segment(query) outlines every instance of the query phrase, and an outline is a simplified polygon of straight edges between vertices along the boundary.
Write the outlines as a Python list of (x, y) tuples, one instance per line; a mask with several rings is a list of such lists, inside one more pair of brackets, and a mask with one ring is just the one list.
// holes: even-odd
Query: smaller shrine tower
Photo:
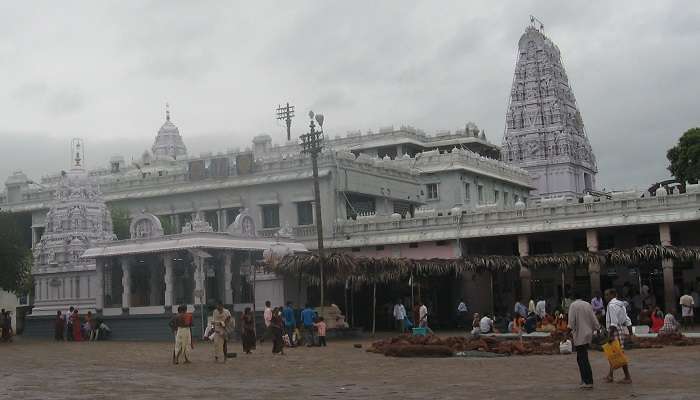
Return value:
[(169, 104), (166, 104), (166, 120), (159, 130), (151, 150), (156, 160), (173, 160), (181, 158), (187, 155), (187, 150), (179, 131), (178, 127), (171, 122)]
[(95, 309), (95, 266), (94, 261), (79, 258), (88, 248), (100, 242), (114, 240), (111, 215), (103, 199), (96, 181), (90, 177), (84, 166), (84, 147), (82, 139), (73, 139), (71, 144), (72, 168), (63, 174), (54, 192), (54, 199), (51, 203), (45, 221), (45, 231), (33, 251), (33, 262), (32, 273), (35, 283), (35, 297), (33, 315), (54, 315), (57, 310), (64, 311), (70, 306), (75, 306), (83, 310)]

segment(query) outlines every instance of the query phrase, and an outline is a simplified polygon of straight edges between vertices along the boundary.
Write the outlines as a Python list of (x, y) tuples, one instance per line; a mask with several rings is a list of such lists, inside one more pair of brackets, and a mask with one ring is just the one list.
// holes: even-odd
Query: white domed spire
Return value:
[(171, 122), (169, 104), (166, 103), (166, 120), (159, 130), (153, 146), (152, 147), (152, 152), (157, 160), (170, 160), (180, 158), (187, 155), (187, 150), (177, 127)]

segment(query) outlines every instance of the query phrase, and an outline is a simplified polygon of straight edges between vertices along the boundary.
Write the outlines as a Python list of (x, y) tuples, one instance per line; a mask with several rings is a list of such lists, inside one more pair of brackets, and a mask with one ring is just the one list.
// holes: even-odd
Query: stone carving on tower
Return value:
[(63, 174), (55, 189), (53, 200), (46, 215), (44, 232), (34, 248), (32, 273), (35, 281), (35, 306), (34, 313), (58, 309), (63, 309), (68, 299), (76, 304), (89, 305), (94, 303), (94, 292), (91, 288), (90, 276), (94, 274), (95, 265), (93, 260), (86, 260), (79, 258), (88, 248), (98, 243), (115, 239), (112, 228), (111, 215), (102, 197), (96, 180), (89, 176), (82, 164), (84, 157), (82, 139), (73, 139), (72, 143), (73, 167)]
[(547, 196), (579, 196), (595, 188), (596, 160), (584, 129), (583, 121), (561, 60), (559, 49), (544, 33), (541, 27), (529, 26), (518, 42), (518, 55), (506, 118), (506, 125), (502, 149), (502, 159), (525, 169), (531, 174), (536, 190), (532, 195)]
[(169, 105), (166, 103), (166, 120), (159, 130), (151, 151), (156, 160), (173, 160), (182, 158), (187, 155), (187, 150), (177, 127), (171, 121), (170, 116)]

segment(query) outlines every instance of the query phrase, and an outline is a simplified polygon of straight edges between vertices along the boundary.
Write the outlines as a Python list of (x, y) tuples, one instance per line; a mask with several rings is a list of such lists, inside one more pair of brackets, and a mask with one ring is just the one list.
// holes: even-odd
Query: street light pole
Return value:
[[(312, 164), (314, 191), (315, 213), (319, 262), (320, 292), (320, 299), (321, 315), (323, 315), (324, 307), (324, 256), (323, 233), (322, 217), (318, 173), (318, 155), (321, 153), (323, 144), (323, 134), (322, 127), (324, 119), (323, 115), (319, 114), (315, 115), (315, 121), (313, 111), (309, 111), (310, 123), (310, 130), (308, 134), (301, 135), (301, 139), (303, 148), (302, 152), (310, 154), (312, 160)], [(319, 124), (319, 130), (316, 131), (315, 122)]]

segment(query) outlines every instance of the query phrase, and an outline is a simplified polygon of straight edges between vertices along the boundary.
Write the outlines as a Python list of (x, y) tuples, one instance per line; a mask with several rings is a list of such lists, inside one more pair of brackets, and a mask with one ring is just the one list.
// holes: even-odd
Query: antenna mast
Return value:
[(287, 140), (290, 141), (291, 139), (291, 123), (294, 116), (294, 107), (287, 102), (285, 106), (278, 106), (276, 113), (276, 119), (282, 121), (286, 122), (287, 134)]

